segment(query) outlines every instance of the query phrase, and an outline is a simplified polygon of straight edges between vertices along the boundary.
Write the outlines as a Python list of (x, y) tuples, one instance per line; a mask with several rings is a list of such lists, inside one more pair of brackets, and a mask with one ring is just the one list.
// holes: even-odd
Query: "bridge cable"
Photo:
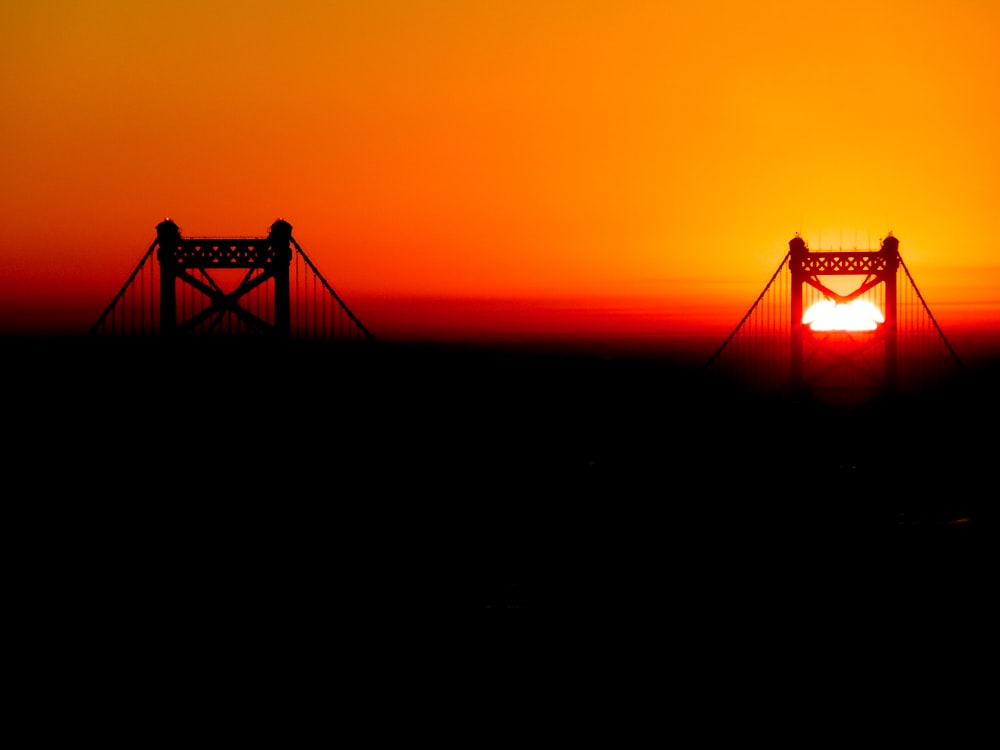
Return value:
[(158, 245), (158, 238), (150, 246), (124, 284), (108, 306), (99, 318), (92, 326), (88, 332), (88, 335), (92, 335), (100, 328), (107, 316), (111, 313), (119, 299), (123, 297), (126, 291), (130, 286), (135, 278)]
[(372, 342), (378, 341), (365, 327), (333, 289), (317, 268), (308, 257), (294, 238), (290, 238), (293, 245), (306, 263), (311, 269), (326, 289), (334, 298), (355, 324)]
[(908, 278), (913, 289), (937, 332), (954, 359), (958, 365), (960, 369), (965, 370), (964, 364), (958, 356), (939, 325), (919, 290), (914, 280), (901, 256), (897, 254), (900, 265)]
[(767, 293), (770, 288), (790, 257), (791, 251), (789, 250), (768, 282), (763, 290), (734, 329), (708, 360), (703, 367), (703, 369), (709, 367), (736, 335)]

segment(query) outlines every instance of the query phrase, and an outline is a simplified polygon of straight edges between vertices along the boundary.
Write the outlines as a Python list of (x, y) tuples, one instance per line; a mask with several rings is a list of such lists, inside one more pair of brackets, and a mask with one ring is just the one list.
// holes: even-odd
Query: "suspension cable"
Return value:
[(764, 297), (790, 257), (791, 251), (789, 250), (784, 257), (776, 270), (760, 294), (733, 330), (725, 340), (711, 356), (704, 366), (706, 369), (717, 358), (735, 336), (746, 321), (754, 311)]
[(964, 371), (965, 367), (945, 335), (928, 306), (901, 256), (897, 255), (900, 265), (908, 278), (912, 288), (940, 337), (959, 366)]
[(291, 241), (303, 259), (319, 280), (323, 286), (334, 298), (358, 328), (372, 341), (376, 341), (375, 337), (371, 334), (337, 294), (302, 249), (295, 239), (291, 237)]
[(141, 269), (158, 245), (158, 240), (154, 240), (126, 281), (102, 314), (89, 330), (88, 335), (94, 334), (101, 326), (106, 318), (112, 311), (117, 303), (124, 295)]

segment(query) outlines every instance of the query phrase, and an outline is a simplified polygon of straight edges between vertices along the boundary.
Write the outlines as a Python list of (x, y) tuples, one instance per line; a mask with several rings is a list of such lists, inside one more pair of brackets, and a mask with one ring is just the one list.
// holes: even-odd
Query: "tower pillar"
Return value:
[(173, 335), (177, 329), (176, 310), (176, 281), (179, 270), (177, 261), (178, 251), (181, 246), (181, 238), (178, 225), (169, 219), (165, 219), (157, 225), (157, 257), (160, 267), (160, 329), (161, 335)]
[(271, 273), (274, 285), (274, 327), (277, 334), (285, 337), (290, 336), (291, 324), (290, 295), (290, 262), (292, 257), (291, 242), (292, 224), (278, 218), (271, 226), (268, 241), (273, 254), (272, 262), (273, 266)]

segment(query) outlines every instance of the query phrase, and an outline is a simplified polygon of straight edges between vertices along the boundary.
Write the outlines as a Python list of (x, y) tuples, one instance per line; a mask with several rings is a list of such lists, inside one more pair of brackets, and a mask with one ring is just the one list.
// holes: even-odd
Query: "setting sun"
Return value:
[(815, 331), (872, 331), (885, 321), (884, 315), (876, 306), (869, 302), (858, 299), (845, 303), (838, 303), (826, 298), (814, 304), (804, 313), (802, 322)]

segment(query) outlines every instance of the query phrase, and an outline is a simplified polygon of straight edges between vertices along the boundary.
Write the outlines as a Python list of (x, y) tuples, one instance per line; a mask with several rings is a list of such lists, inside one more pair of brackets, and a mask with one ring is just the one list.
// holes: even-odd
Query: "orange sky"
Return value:
[(88, 329), (155, 238), (155, 224), (168, 215), (189, 235), (263, 235), (278, 216), (290, 221), (299, 244), (376, 336), (399, 331), (429, 339), (455, 319), (456, 304), (437, 317), (426, 298), (472, 299), (467, 328), (529, 330), (546, 319), (611, 336), (653, 331), (728, 333), (767, 283), (797, 230), (814, 250), (874, 246), (891, 229), (925, 299), (947, 333), (977, 319), (990, 330), (1000, 330), (1000, 263), (991, 238), (1000, 190), (1000, 4), (991, 0), (799, 2), (681, 2), (509, 0), (502, 2), (391, 0), (355, 2), (49, 0), (0, 5), (5, 42), (0, 51), (0, 330)]

